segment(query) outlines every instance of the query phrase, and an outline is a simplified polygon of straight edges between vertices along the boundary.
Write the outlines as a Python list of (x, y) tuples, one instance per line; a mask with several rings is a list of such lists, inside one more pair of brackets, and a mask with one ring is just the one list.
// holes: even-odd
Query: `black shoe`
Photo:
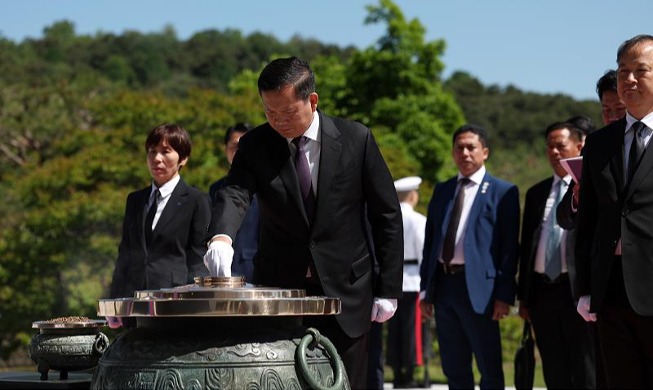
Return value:
[(417, 388), (419, 387), (416, 381), (413, 380), (409, 381), (405, 381), (393, 384), (393, 388), (398, 389), (404, 389)]

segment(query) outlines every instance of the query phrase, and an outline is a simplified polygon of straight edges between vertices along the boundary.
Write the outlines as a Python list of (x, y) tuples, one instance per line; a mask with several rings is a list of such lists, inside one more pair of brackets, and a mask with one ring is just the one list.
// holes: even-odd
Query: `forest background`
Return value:
[[(463, 123), (476, 123), (489, 130), (491, 155), (487, 163), (490, 173), (518, 184), (522, 200), (528, 187), (551, 174), (546, 155), (543, 131), (548, 124), (581, 114), (600, 124), (600, 104), (591, 100), (578, 101), (566, 95), (527, 93), (514, 86), (484, 85), (473, 75), (460, 71), (443, 80), (445, 40), (425, 40), (425, 29), (418, 19), (407, 20), (392, 0), (380, 0), (378, 5), (369, 6), (365, 23), (385, 25), (385, 33), (368, 48), (342, 47), (296, 36), (283, 43), (269, 34), (255, 33), (246, 36), (234, 29), (200, 31), (186, 40), (178, 40), (173, 26), (156, 33), (125, 32), (119, 35), (99, 32), (94, 35), (78, 35), (73, 24), (65, 19), (44, 28), (43, 37), (16, 42), (0, 37), (0, 199), (0, 318), (0, 359), (8, 359), (15, 351), (24, 351), (32, 335), (31, 322), (73, 314), (95, 318), (98, 299), (104, 297), (113, 273), (127, 193), (150, 184), (143, 143), (149, 130), (163, 122), (179, 122), (190, 132), (194, 147), (188, 165), (181, 174), (188, 183), (205, 191), (228, 170), (222, 146), (225, 129), (242, 120), (256, 125), (266, 122), (255, 84), (260, 70), (272, 59), (293, 54), (309, 61), (316, 74), (321, 111), (359, 121), (371, 128), (395, 179), (414, 174), (424, 178), (418, 210), (424, 213), (434, 185), (457, 172), (451, 160), (451, 133)], [(506, 361), (511, 359), (521, 334), (521, 322), (515, 317), (501, 323)]]

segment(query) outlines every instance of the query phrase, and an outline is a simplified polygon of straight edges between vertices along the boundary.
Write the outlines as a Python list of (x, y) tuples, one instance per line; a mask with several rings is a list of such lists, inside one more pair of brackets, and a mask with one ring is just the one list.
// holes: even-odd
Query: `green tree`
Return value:
[(418, 162), (418, 171), (411, 173), (420, 175), (429, 181), (441, 180), (451, 174), (451, 170), (446, 168), (450, 147), (450, 134), (464, 122), (463, 115), (452, 94), (443, 90), (440, 79), (444, 66), (440, 58), (444, 51), (445, 43), (441, 40), (425, 42), (425, 27), (416, 19), (407, 21), (398, 6), (390, 0), (380, 0), (378, 6), (368, 6), (367, 24), (386, 23), (387, 30), (374, 46), (353, 54), (344, 70), (346, 93), (333, 97), (340, 112), (369, 126), (374, 130), (386, 129), (379, 134), (379, 143), (386, 156), (389, 145), (396, 145), (396, 139), (386, 135), (395, 134), (405, 145), (403, 159), (398, 159), (397, 166), (390, 165), (395, 177), (403, 163)]

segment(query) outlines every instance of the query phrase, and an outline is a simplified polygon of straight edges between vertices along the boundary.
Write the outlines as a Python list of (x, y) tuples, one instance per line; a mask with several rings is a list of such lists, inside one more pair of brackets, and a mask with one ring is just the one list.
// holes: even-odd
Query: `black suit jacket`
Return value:
[[(527, 308), (530, 300), (535, 261), (541, 231), (542, 219), (545, 211), (546, 201), (549, 195), (553, 181), (553, 177), (549, 177), (528, 189), (525, 199), (521, 237), (518, 283), (518, 298), (523, 305)], [(556, 212), (553, 209), (551, 213)]]
[[(234, 238), (252, 197), (256, 193), (259, 202), (260, 220), (259, 248), (254, 260), (254, 283), (284, 288), (304, 288), (308, 263), (313, 260), (326, 296), (341, 298), (342, 313), (336, 317), (339, 325), (351, 337), (357, 337), (368, 331), (373, 297), (400, 298), (402, 293), (403, 247), (403, 232), (401, 212), (392, 177), (369, 129), (358, 123), (327, 116), (318, 111), (315, 115), (320, 115), (321, 156), (316, 197), (316, 209), (313, 223), (309, 224), (303, 205), (298, 182), (288, 142), (267, 123), (248, 132), (239, 140), (239, 147), (227, 178), (227, 186), (218, 192), (215, 199), (209, 237), (222, 232)], [(371, 239), (379, 266), (378, 278), (373, 290), (373, 260), (371, 254), (371, 244), (367, 238), (365, 210), (371, 227)]]
[(624, 134), (626, 123), (625, 117), (589, 135), (583, 149), (584, 156), (579, 205), (576, 248), (576, 262), (578, 277), (578, 296), (591, 294), (591, 312), (600, 312), (608, 284), (616, 246), (620, 237), (622, 241), (622, 263), (625, 288), (631, 307), (640, 315), (653, 316), (653, 300), (650, 293), (650, 286), (653, 279), (653, 152), (649, 143), (631, 182), (625, 184), (624, 173)]
[(557, 207), (556, 212), (557, 223), (565, 230), (575, 230), (577, 223), (577, 209), (575, 212), (572, 208), (572, 204), (573, 190), (576, 183), (572, 180), (569, 185), (567, 190)]
[[(258, 247), (259, 227), (259, 211), (257, 198), (254, 196), (235, 238), (233, 241), (234, 254), (231, 268), (232, 276), (240, 275), (245, 277), (247, 283), (252, 283), (253, 273), (253, 259), (256, 253)], [(226, 185), (226, 176), (211, 184), (209, 191), (209, 195), (212, 203), (218, 190)]]
[(171, 195), (152, 233), (152, 240), (149, 247), (146, 246), (143, 228), (147, 205), (150, 195), (151, 187), (130, 193), (127, 198), (122, 235), (119, 252), (110, 290), (110, 298), (131, 297), (138, 290), (167, 288), (192, 283), (195, 276), (207, 276), (210, 275), (203, 262), (203, 256), (206, 251), (205, 235), (210, 219), (210, 206), (208, 196), (196, 188), (187, 186), (184, 181), (180, 180)]
[[(534, 272), (535, 262), (541, 231), (542, 220), (545, 210), (547, 200), (553, 184), (553, 177), (549, 177), (531, 187), (526, 193), (521, 238), (518, 286), (518, 297), (522, 304), (528, 307), (531, 298), (532, 278)], [(568, 230), (566, 234), (565, 246), (566, 262), (572, 296), (575, 294), (576, 272), (574, 255), (575, 241), (575, 230)], [(560, 222), (560, 212), (563, 202), (570, 202), (571, 190), (574, 185), (573, 179), (569, 185), (568, 189), (561, 200), (556, 210), (551, 210), (552, 216), (562, 228), (567, 230)], [(575, 227), (575, 213), (573, 213), (573, 222)], [(570, 203), (567, 209), (571, 211)]]

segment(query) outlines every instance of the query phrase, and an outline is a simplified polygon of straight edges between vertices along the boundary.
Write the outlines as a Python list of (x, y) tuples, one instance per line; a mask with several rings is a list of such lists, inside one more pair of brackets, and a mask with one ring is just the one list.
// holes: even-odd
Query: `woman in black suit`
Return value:
[[(186, 184), (178, 173), (186, 163), (191, 153), (191, 142), (189, 134), (181, 126), (174, 124), (163, 124), (150, 131), (145, 143), (145, 150), (147, 154), (147, 165), (152, 177), (152, 183), (146, 188), (130, 193), (127, 199), (123, 225), (122, 239), (119, 248), (119, 253), (110, 290), (110, 298), (130, 297), (138, 290), (167, 288), (192, 283), (194, 276), (208, 276), (209, 272), (202, 261), (206, 248), (204, 240), (211, 216), (209, 199), (203, 192)], [(111, 327), (116, 328), (122, 325), (120, 318), (108, 318)]]

